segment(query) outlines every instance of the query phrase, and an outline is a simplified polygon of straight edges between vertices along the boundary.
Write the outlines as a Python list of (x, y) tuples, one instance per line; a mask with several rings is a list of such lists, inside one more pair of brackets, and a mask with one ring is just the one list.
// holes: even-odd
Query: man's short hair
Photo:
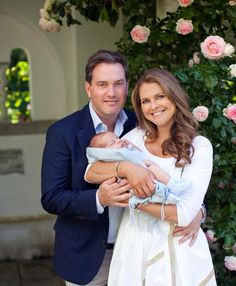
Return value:
[(90, 83), (91, 83), (92, 79), (92, 74), (94, 69), (97, 65), (101, 63), (112, 64), (118, 63), (122, 65), (123, 66), (126, 80), (128, 81), (129, 74), (127, 61), (126, 60), (121, 53), (115, 51), (105, 50), (99, 50), (91, 56), (88, 60), (86, 67), (86, 76), (85, 80)]

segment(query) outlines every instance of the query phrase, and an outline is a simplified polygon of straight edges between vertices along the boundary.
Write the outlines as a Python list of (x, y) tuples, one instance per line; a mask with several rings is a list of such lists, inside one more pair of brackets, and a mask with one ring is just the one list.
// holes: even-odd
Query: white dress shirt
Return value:
[[(108, 239), (108, 243), (113, 243), (115, 242), (118, 229), (123, 211), (123, 208), (118, 207), (110, 206), (108, 210), (109, 212), (109, 228)], [(108, 127), (103, 123), (94, 110), (91, 101), (89, 104), (89, 108), (90, 112), (93, 122), (95, 128), (96, 134), (108, 131)], [(121, 110), (115, 125), (114, 132), (119, 137), (122, 133), (124, 128), (124, 124), (127, 120), (128, 118), (124, 111), (125, 110)], [(97, 210), (99, 214), (103, 213), (104, 209), (100, 202), (98, 198), (98, 190), (96, 194)]]

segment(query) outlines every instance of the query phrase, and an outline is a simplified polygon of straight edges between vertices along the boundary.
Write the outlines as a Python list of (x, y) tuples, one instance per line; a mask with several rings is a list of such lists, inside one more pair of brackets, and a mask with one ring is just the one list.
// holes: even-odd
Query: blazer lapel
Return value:
[(77, 138), (80, 145), (83, 150), (85, 150), (89, 143), (91, 139), (95, 134), (95, 131), (93, 123), (89, 110), (88, 105), (86, 105), (80, 113), (80, 115), (78, 119), (79, 127), (78, 131), (77, 132)]
[(126, 113), (128, 117), (128, 120), (126, 121), (124, 125), (124, 129), (120, 137), (121, 137), (131, 130), (136, 127), (136, 121), (135, 119), (137, 118), (133, 117), (132, 119), (131, 115), (130, 117), (128, 112), (127, 111)]

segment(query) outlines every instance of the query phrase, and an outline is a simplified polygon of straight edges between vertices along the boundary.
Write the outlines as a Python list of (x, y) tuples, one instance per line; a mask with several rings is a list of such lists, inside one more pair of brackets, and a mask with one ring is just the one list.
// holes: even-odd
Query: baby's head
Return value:
[(95, 135), (91, 140), (89, 144), (89, 147), (104, 148), (121, 148), (126, 147), (128, 146), (128, 142), (125, 140), (120, 139), (120, 138), (113, 133), (111, 132), (103, 132)]

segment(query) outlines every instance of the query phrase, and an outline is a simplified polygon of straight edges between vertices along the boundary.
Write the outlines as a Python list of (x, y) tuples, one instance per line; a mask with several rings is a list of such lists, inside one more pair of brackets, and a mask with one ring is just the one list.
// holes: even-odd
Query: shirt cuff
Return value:
[(96, 200), (97, 210), (98, 214), (102, 214), (104, 212), (104, 208), (101, 204), (98, 197), (98, 191), (97, 189), (96, 196)]
[(86, 179), (86, 175), (88, 171), (92, 164), (88, 164), (85, 171), (84, 176), (84, 180), (89, 183), (93, 183), (91, 182), (90, 181)]

